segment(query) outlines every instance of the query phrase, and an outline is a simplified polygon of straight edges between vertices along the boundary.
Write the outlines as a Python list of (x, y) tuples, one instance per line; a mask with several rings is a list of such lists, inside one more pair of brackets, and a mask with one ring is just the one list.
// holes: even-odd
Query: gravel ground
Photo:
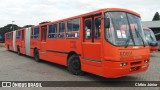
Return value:
[[(67, 71), (66, 67), (52, 63), (51, 63), (44, 61), (40, 63), (35, 62), (33, 58), (27, 56), (21, 55), (23, 56), (18, 56), (17, 53), (8, 51), (6, 51), (6, 49), (2, 47), (0, 47), (0, 81), (100, 81), (105, 80), (105, 81), (109, 80), (114, 81), (160, 81), (160, 53), (152, 53), (151, 56), (151, 63), (149, 68), (147, 71), (147, 72), (136, 74), (115, 79), (109, 79), (98, 76), (91, 74), (87, 73), (83, 76), (78, 76), (72, 75)], [(144, 90), (152, 90), (150, 89), (160, 90), (160, 88), (150, 88), (144, 87), (146, 88), (135, 87), (129, 88), (131, 87), (67, 87), (63, 88), (61, 87), (58, 87), (54, 88), (23, 88), (24, 89), (29, 90), (33, 89), (42, 90), (46, 89), (47, 90), (53, 89), (60, 90), (70, 90), (74, 89), (79, 90), (83, 89), (84, 90), (91, 90), (89, 89), (96, 90), (107, 90), (105, 89), (114, 90), (118, 90), (116, 89), (123, 90), (129, 90), (127, 89), (133, 90), (137, 89)], [(1, 90), (15, 89), (13, 90), (23, 89), (21, 88), (0, 88), (0, 90)]]

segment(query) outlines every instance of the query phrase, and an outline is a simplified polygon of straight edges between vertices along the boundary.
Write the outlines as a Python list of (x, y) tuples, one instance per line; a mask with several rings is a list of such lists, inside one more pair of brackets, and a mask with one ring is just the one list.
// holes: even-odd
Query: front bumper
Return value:
[(151, 52), (158, 52), (158, 46), (151, 46), (150, 49)]
[(127, 65), (125, 66), (121, 66), (119, 65), (123, 62), (106, 61), (104, 61), (103, 76), (103, 77), (112, 78), (116, 78), (129, 75), (132, 74), (143, 72), (147, 70), (149, 66), (149, 63), (151, 62), (147, 62), (147, 63), (143, 60), (137, 60), (135, 61), (127, 61)]

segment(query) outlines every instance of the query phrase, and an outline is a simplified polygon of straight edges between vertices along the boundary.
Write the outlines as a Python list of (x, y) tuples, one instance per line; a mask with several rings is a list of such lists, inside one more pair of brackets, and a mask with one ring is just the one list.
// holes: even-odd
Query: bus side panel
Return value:
[(16, 51), (16, 31), (13, 31), (13, 41), (12, 39), (13, 45), (13, 51)]
[[(12, 47), (12, 38), (11, 33), (13, 32), (9, 32), (8, 34), (7, 32), (5, 37), (6, 37), (5, 41), (6, 39), (5, 44), (6, 48), (9, 50), (13, 50)], [(9, 34), (9, 39), (8, 37)]]
[(22, 35), (26, 33), (23, 31), (26, 29), (23, 29), (22, 31), (21, 29), (21, 33), (20, 46), (20, 53), (25, 54), (26, 54), (25, 44), (25, 40), (23, 40), (23, 37), (26, 37)]
[(81, 43), (80, 39), (48, 39), (47, 42), (46, 49), (41, 51), (41, 54), (40, 52), (42, 59), (43, 59), (47, 61), (52, 62), (63, 65), (65, 65), (66, 67), (67, 63), (67, 57), (69, 53), (69, 52), (73, 51), (78, 54), (81, 54)]
[(25, 33), (26, 31), (25, 36), (25, 45), (26, 51), (26, 55), (30, 56), (30, 40), (31, 28), (26, 28)]
[(9, 50), (13, 51), (13, 48), (12, 45), (13, 47), (12, 38), (13, 40), (12, 36), (12, 32), (9, 32), (10, 36), (10, 38), (8, 40)]
[[(18, 47), (21, 48), (21, 40), (22, 34), (21, 36), (21, 31), (17, 31), (16, 30), (16, 50), (18, 53)], [(17, 34), (20, 32), (20, 36), (21, 37), (17, 38), (18, 35)]]
[(56, 40), (53, 39), (51, 40), (47, 40), (45, 47), (43, 47), (43, 50), (41, 45), (40, 55), (40, 58), (47, 61), (52, 62), (63, 65), (67, 66), (66, 65), (66, 59), (68, 54), (63, 53), (66, 52), (67, 48), (66, 50), (66, 47), (63, 45), (66, 44), (67, 41), (66, 40), (58, 39), (54, 39)]

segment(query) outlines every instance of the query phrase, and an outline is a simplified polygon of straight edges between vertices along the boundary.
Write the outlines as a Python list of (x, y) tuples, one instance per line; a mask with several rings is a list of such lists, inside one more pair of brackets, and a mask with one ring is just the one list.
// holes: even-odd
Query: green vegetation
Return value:
[(16, 30), (22, 28), (18, 26), (14, 24), (15, 25), (9, 24), (5, 26), (0, 28), (0, 33), (2, 37), (1, 43), (2, 42), (4, 42), (4, 37), (6, 32), (8, 32), (13, 31), (13, 27), (15, 31)]
[(160, 16), (158, 12), (156, 12), (154, 16), (152, 21), (160, 20)]
[(11, 31), (16, 30), (23, 28), (26, 28), (34, 26), (32, 25), (26, 25), (22, 27), (19, 26), (14, 24), (9, 24), (5, 26), (0, 28), (0, 35), (2, 38), (0, 41), (0, 42), (4, 42), (5, 34), (6, 33)]

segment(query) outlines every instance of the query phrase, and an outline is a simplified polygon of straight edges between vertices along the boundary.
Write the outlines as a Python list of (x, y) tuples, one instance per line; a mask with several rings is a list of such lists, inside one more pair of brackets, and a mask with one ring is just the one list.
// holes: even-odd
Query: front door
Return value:
[(84, 33), (83, 42), (83, 60), (87, 60), (91, 62), (101, 62), (101, 50), (102, 46), (101, 41), (101, 15), (97, 15), (93, 16), (87, 17), (83, 19), (84, 24), (83, 29), (83, 35)]

